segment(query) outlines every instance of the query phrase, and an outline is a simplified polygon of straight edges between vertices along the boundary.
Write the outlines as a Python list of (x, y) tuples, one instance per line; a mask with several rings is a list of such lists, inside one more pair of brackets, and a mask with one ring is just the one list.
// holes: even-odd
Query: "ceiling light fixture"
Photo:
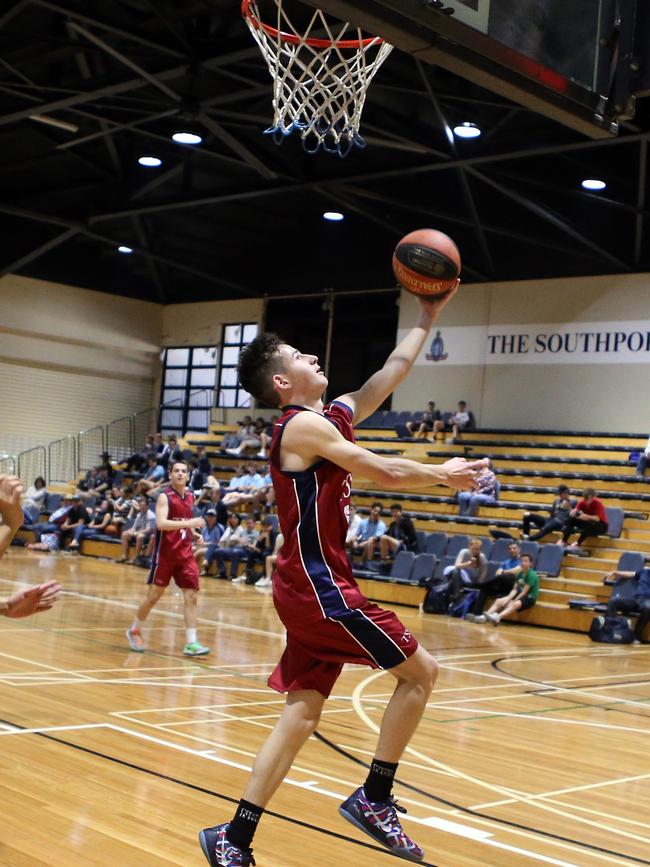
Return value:
[(202, 141), (202, 137), (198, 134), (186, 131), (178, 131), (172, 134), (172, 141), (180, 144), (193, 145), (199, 145)]
[(598, 179), (586, 179), (581, 182), (581, 186), (585, 189), (591, 191), (601, 191), (606, 189), (607, 185), (605, 181)]
[(480, 137), (482, 133), (481, 129), (475, 124), (471, 122), (464, 122), (454, 127), (453, 131), (456, 136), (460, 138), (470, 139)]
[(138, 159), (138, 163), (143, 166), (148, 167), (158, 167), (162, 164), (162, 160), (160, 158), (153, 156), (143, 156)]
[(330, 222), (339, 222), (345, 220), (344, 214), (334, 211), (328, 211), (323, 213), (323, 219)]
[(119, 245), (117, 248), (118, 252), (122, 254), (129, 254), (133, 253), (133, 249), (131, 247), (124, 245)]

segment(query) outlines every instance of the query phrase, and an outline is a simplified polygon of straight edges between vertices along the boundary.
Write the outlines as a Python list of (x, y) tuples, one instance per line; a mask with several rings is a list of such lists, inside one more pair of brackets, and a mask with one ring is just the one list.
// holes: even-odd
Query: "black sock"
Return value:
[(373, 758), (368, 776), (364, 785), (364, 791), (368, 800), (375, 802), (387, 802), (390, 796), (394, 779), (398, 764), (385, 762)]
[(242, 799), (240, 801), (233, 819), (229, 824), (226, 836), (231, 843), (241, 849), (249, 849), (259, 821), (264, 809)]

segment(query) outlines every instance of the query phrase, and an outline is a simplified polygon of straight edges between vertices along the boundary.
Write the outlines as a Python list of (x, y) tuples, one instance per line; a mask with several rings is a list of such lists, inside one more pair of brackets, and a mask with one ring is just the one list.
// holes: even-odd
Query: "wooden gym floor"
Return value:
[[(8, 593), (19, 578), (31, 582), (57, 577), (67, 593), (54, 611), (25, 622), (0, 622), (0, 864), (15, 867), (106, 867), (199, 867), (206, 863), (196, 841), (200, 828), (229, 819), (255, 754), (281, 710), (283, 700), (264, 686), (284, 642), (269, 592), (207, 579), (202, 596), (200, 637), (214, 652), (202, 660), (185, 660), (180, 653), (184, 637), (179, 594), (170, 590), (146, 631), (149, 650), (143, 656), (129, 653), (123, 636), (144, 586), (145, 571), (85, 557), (39, 555), (13, 548), (0, 563), (0, 593)], [(441, 867), (484, 867), (488, 865), (649, 865), (650, 764), (647, 757), (650, 728), (650, 648), (594, 646), (585, 636), (522, 626), (482, 627), (402, 608), (398, 614), (441, 661), (441, 677), (422, 724), (400, 768), (396, 795), (409, 811), (404, 827), (426, 848), (425, 864)], [(391, 858), (338, 816), (338, 803), (363, 781), (381, 714), (392, 688), (392, 677), (359, 667), (346, 669), (324, 713), (318, 736), (307, 744), (263, 820), (254, 844), (258, 867), (388, 866)]]

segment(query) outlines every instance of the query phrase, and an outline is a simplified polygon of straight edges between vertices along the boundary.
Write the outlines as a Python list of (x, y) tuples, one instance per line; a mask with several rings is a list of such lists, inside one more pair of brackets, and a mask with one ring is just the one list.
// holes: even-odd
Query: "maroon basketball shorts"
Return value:
[(180, 589), (186, 589), (199, 590), (199, 569), (193, 556), (181, 559), (169, 560), (159, 556), (153, 560), (147, 583), (162, 587), (167, 587), (172, 578)]

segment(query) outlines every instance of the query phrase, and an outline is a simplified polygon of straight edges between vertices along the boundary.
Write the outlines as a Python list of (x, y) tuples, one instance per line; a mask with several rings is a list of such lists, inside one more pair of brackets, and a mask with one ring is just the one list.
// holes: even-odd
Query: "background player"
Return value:
[(197, 640), (197, 596), (199, 588), (199, 573), (192, 549), (192, 542), (196, 537), (194, 532), (205, 528), (204, 518), (193, 517), (194, 495), (187, 489), (188, 479), (188, 465), (182, 461), (174, 461), (170, 473), (170, 486), (159, 494), (156, 504), (156, 536), (150, 574), (148, 578), (148, 592), (138, 609), (136, 618), (126, 634), (131, 650), (138, 652), (145, 651), (141, 630), (150, 612), (162, 597), (172, 578), (183, 593), (186, 641), (183, 651), (185, 656), (202, 656), (211, 652)]
[[(23, 487), (19, 477), (2, 474), (0, 478), (0, 516), (3, 520), (0, 524), (0, 559), (25, 520), (21, 505)], [(19, 591), (7, 598), (0, 598), (0, 615), (12, 618), (23, 618), (52, 607), (57, 600), (61, 587), (56, 581), (51, 581)]]
[(459, 457), (439, 466), (378, 456), (354, 444), (353, 426), (372, 413), (407, 375), (418, 356), (433, 322), (458, 287), (434, 301), (420, 300), (421, 314), (418, 323), (390, 355), (384, 366), (359, 389), (323, 407), (322, 396), (328, 383), (315, 355), (307, 355), (281, 341), (276, 335), (262, 334), (241, 352), (239, 374), (242, 386), (262, 402), (283, 408), (283, 415), (276, 424), (271, 447), (271, 466), (284, 542), (273, 577), (275, 606), (287, 632), (287, 647), (268, 684), (288, 696), (281, 717), (256, 758), (252, 773), (232, 822), (203, 830), (198, 837), (211, 867), (248, 867), (252, 862), (250, 844), (264, 807), (287, 773), (300, 748), (316, 728), (324, 704), (346, 661), (389, 670), (398, 682), (384, 715), (377, 748), (366, 782), (340, 806), (341, 814), (401, 858), (422, 861), (424, 851), (406, 836), (399, 821), (391, 791), (397, 764), (420, 720), (437, 675), (437, 664), (393, 614), (365, 600), (353, 578), (344, 548), (352, 472), (388, 488), (410, 488), (442, 484), (461, 489), (470, 488), (483, 462), (469, 463)]

